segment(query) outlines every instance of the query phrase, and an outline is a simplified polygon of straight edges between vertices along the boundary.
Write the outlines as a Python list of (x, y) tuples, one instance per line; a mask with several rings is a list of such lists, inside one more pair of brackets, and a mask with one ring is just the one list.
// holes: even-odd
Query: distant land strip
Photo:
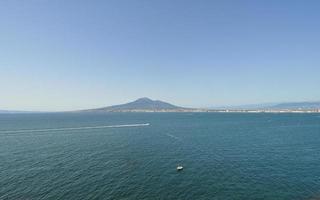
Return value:
[[(198, 109), (194, 108), (196, 109), (188, 108), (190, 109), (138, 109), (118, 110), (87, 110), (84, 112), (100, 112), (121, 113), (170, 113), (320, 113), (320, 109), (294, 109), (296, 110), (290, 109), (249, 109)], [(75, 111), (78, 112), (82, 112), (80, 111)]]
[(158, 100), (154, 100), (144, 97), (128, 103), (117, 105), (99, 108), (84, 110), (76, 111), (79, 112), (224, 112), (228, 112), (251, 113), (320, 113), (320, 102), (307, 102), (289, 103), (285, 103), (273, 105), (252, 105), (248, 107), (240, 107), (236, 108), (232, 107), (212, 108), (187, 108), (179, 106), (174, 105), (163, 101)]
[[(144, 97), (128, 103), (110, 106), (90, 109), (70, 111), (63, 111), (66, 112), (71, 112), (75, 113), (82, 112), (98, 112), (102, 113), (107, 112), (121, 112), (125, 113), (130, 112), (164, 112), (162, 113), (171, 112), (208, 112), (231, 113), (320, 113), (320, 101), (310, 102), (295, 102), (272, 104), (256, 104), (240, 106), (228, 106), (205, 108), (190, 108), (178, 106), (174, 105), (170, 103), (158, 100), (154, 100)], [(0, 113), (4, 114), (27, 113), (32, 113), (30, 112), (0, 110)], [(44, 113), (42, 112), (34, 112), (37, 113)]]

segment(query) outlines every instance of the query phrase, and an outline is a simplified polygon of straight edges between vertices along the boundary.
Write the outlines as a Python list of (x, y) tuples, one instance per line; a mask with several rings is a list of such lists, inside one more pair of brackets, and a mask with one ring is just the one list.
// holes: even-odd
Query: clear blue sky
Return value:
[(97, 107), (127, 102), (143, 96), (164, 100), (179, 105), (200, 107), (226, 105), (236, 105), (271, 102), (310, 101), (320, 100), (320, 1), (264, 0), (245, 1), (181, 0), (117, 0), (111, 1), (51, 0), (31, 0), (27, 1), (11, 0), (2, 0), (0, 4), (0, 109), (29, 110), (68, 110)]

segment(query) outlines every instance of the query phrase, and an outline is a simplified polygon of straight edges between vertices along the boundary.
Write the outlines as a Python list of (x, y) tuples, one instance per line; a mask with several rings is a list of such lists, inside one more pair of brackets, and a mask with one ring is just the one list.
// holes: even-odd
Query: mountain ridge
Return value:
[(289, 109), (287, 110), (293, 109), (291, 110), (300, 109), (304, 110), (303, 109), (307, 110), (314, 109), (320, 109), (320, 101), (308, 102), (309, 101), (305, 101), (301, 102), (292, 102), (274, 103), (254, 104), (242, 105), (228, 106), (224, 106), (214, 107), (211, 109), (223, 109), (242, 110), (274, 110)]
[[(234, 112), (241, 111), (276, 111), (274, 112), (281, 111), (316, 111), (320, 112), (320, 101), (312, 101), (294, 102), (276, 103), (254, 104), (249, 105), (229, 106), (225, 106), (206, 108), (189, 108), (177, 106), (163, 101), (157, 100), (153, 100), (147, 97), (143, 97), (131, 102), (117, 105), (103, 107), (90, 109), (86, 109), (71, 111), (60, 111), (63, 112), (205, 112), (236, 111)], [(0, 114), (19, 113), (42, 113), (44, 112), (28, 111), (4, 110), (0, 110)]]
[(153, 100), (149, 98), (145, 97), (143, 97), (131, 102), (117, 105), (110, 106), (99, 108), (84, 110), (87, 111), (94, 111), (113, 112), (136, 111), (140, 110), (143, 111), (164, 111), (177, 110), (188, 109), (186, 108), (180, 107), (163, 101), (157, 100)]
[(269, 107), (267, 108), (274, 109), (302, 109), (300, 110), (307, 109), (320, 109), (320, 101), (316, 101), (312, 102), (304, 101), (306, 102), (294, 102), (280, 103)]

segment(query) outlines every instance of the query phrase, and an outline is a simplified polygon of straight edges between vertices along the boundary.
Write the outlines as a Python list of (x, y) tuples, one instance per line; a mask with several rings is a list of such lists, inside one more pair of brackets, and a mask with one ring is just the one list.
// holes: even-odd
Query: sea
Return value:
[[(285, 113), (137, 113), (23, 113), (19, 114), (0, 114), (0, 200), (28, 200), (49, 199), (84, 200), (95, 199), (118, 200), (313, 200), (320, 199), (320, 114)], [(178, 165), (184, 166), (182, 171), (176, 171)]]

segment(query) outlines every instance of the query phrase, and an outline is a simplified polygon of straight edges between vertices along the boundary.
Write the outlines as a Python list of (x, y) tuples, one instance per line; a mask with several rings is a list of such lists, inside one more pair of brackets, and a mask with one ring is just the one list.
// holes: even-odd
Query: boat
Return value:
[(180, 171), (183, 170), (183, 166), (179, 165), (179, 167), (178, 165), (176, 169), (178, 170), (176, 171)]

